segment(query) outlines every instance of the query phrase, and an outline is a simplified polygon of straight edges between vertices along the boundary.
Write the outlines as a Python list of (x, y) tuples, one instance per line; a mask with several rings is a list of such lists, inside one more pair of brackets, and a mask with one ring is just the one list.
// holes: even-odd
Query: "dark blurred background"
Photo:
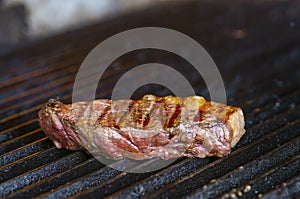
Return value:
[(19, 44), (29, 40), (33, 40), (39, 38), (43, 38), (69, 30), (82, 27), (97, 22), (99, 22), (111, 17), (126, 13), (131, 12), (163, 2), (170, 1), (168, 0), (157, 0), (153, 1), (149, 0), (99, 0), (63, 0), (65, 1), (57, 0), (0, 0), (0, 53), (8, 50)]

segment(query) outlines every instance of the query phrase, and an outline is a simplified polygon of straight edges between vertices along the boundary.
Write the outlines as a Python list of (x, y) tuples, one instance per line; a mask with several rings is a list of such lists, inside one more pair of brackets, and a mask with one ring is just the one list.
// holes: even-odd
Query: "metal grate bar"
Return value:
[[(24, 89), (25, 86), (29, 86), (35, 82), (33, 81), (37, 81), (39, 80), (43, 81), (44, 80), (42, 77), (48, 76), (56, 73), (60, 74), (64, 73), (66, 69), (69, 70), (73, 68), (71, 67), (75, 67), (73, 59), (71, 62), (68, 58), (67, 60), (62, 60), (59, 62), (55, 63), (51, 63), (51, 67), (43, 67), (43, 64), (39, 66), (42, 67), (36, 70), (32, 70), (27, 73), (23, 74), (19, 74), (15, 77), (5, 81), (0, 82), (0, 88), (6, 88), (11, 86), (11, 85), (15, 86), (17, 85)], [(78, 60), (77, 63), (79, 62)]]
[(262, 194), (272, 189), (276, 186), (294, 176), (298, 174), (299, 174), (300, 168), (300, 155), (299, 153), (296, 157), (291, 160), (287, 161), (286, 164), (271, 171), (262, 176), (258, 179), (249, 183), (251, 187), (252, 191), (247, 192), (242, 195), (242, 198), (248, 198), (259, 197), (259, 194)]
[(44, 151), (40, 151), (17, 161), (4, 166), (0, 167), (0, 172), (1, 174), (0, 179), (0, 183), (16, 177), (23, 174), (23, 173), (34, 169), (38, 167), (49, 163), (50, 162), (67, 155), (70, 154), (70, 151), (64, 150), (58, 150), (54, 147), (51, 148)]
[(280, 197), (281, 198), (299, 198), (300, 196), (299, 189), (300, 191), (300, 176), (299, 174), (293, 178), (288, 180), (288, 181), (276, 186), (275, 189), (272, 190), (266, 193), (263, 197), (265, 199), (271, 199)]
[(120, 171), (115, 170), (108, 167), (105, 167), (92, 173), (87, 176), (85, 176), (75, 180), (74, 182), (70, 181), (68, 185), (58, 187), (50, 192), (47, 192), (37, 197), (49, 198), (53, 198), (70, 197), (70, 196), (75, 194), (90, 187), (100, 183), (113, 177), (121, 173), (120, 172)]
[[(73, 181), (72, 183), (67, 186), (65, 186), (59, 187), (55, 189), (48, 193), (44, 193), (41, 197), (51, 198), (55, 198), (65, 194), (69, 197), (82, 191), (86, 190), (86, 189), (94, 186), (106, 184), (106, 181), (110, 181), (114, 179), (120, 179), (128, 175), (126, 172), (121, 172), (116, 170), (109, 167), (105, 167), (105, 168), (99, 170), (88, 175), (82, 177)], [(127, 162), (127, 160), (121, 160), (113, 164), (121, 165), (127, 168), (138, 168), (141, 166), (136, 162)], [(147, 176), (150, 174), (142, 174), (142, 175), (134, 177), (136, 179), (143, 176)], [(148, 160), (150, 161), (145, 163), (147, 164), (153, 162), (153, 160)], [(109, 174), (109, 178), (106, 177), (107, 174)], [(132, 175), (134, 174), (129, 174)], [(94, 180), (97, 179), (99, 180)]]
[[(45, 54), (41, 53), (34, 53), (34, 55), (29, 56), (25, 56), (23, 60), (20, 56), (21, 54), (12, 58), (11, 58), (6, 61), (4, 59), (10, 56), (6, 56), (0, 57), (0, 66), (6, 66), (5, 70), (9, 73), (2, 73), (3, 68), (0, 69), (1, 74), (0, 79), (0, 85), (8, 85), (7, 83), (9, 82), (18, 76), (29, 75), (34, 71), (44, 68), (45, 65), (50, 63), (53, 64), (57, 63), (57, 60), (60, 60), (62, 56), (63, 57), (67, 55), (67, 51), (58, 48), (57, 47), (56, 52), (45, 51), (47, 52)], [(14, 70), (15, 67), (19, 68), (19, 70)], [(29, 52), (31, 51), (26, 51)]]
[[(268, 57), (263, 56), (260, 60), (257, 60), (257, 64), (254, 60), (247, 60), (246, 63), (242, 62), (237, 64), (241, 69), (238, 70), (236, 77), (232, 78), (228, 86), (229, 98), (233, 98), (238, 99), (241, 97), (247, 96), (250, 98), (257, 97), (255, 93), (265, 89), (267, 87), (274, 87), (284, 86), (284, 83), (291, 81), (289, 78), (296, 79), (297, 74), (291, 75), (289, 68), (292, 70), (297, 70), (296, 68), (299, 62), (299, 56), (295, 56), (300, 53), (298, 49), (282, 49), (290, 52), (286, 53), (287, 52), (281, 52), (278, 54), (272, 56)], [(253, 68), (253, 64), (260, 69), (254, 70), (249, 70)], [(282, 59), (288, 57), (283, 64), (281, 61), (276, 61)], [(283, 84), (281, 85), (276, 84), (276, 81)], [(243, 68), (249, 69), (247, 71), (243, 71)], [(295, 50), (298, 53), (294, 53)], [(293, 56), (289, 55), (293, 53)], [(270, 67), (272, 69), (270, 72)], [(249, 74), (245, 75), (242, 74)], [(272, 78), (265, 78), (270, 77)]]
[[(82, 194), (82, 192), (78, 193), (78, 194), (71, 197), (72, 198), (83, 198), (92, 197), (92, 195), (97, 195), (97, 197), (102, 198), (108, 195), (120, 190), (122, 188), (135, 182), (143, 180), (145, 178), (150, 176), (153, 172), (151, 173), (122, 173), (115, 177), (111, 178), (111, 179), (106, 181), (95, 187), (92, 187), (87, 190), (84, 190), (85, 194)], [(136, 197), (138, 196), (137, 194)]]
[[(133, 186), (129, 186), (132, 182), (124, 185), (128, 186), (125, 190), (121, 190), (122, 194), (118, 195), (114, 195), (115, 198), (121, 198), (125, 195), (129, 197), (136, 197), (143, 196), (146, 194), (153, 192), (158, 189), (169, 183), (186, 175), (191, 172), (195, 171), (198, 168), (202, 167), (211, 162), (216, 158), (196, 159), (188, 159), (184, 158), (183, 160), (166, 168), (151, 176), (143, 180), (133, 184)], [(102, 196), (106, 196), (111, 193), (103, 193), (103, 188), (107, 186), (111, 186), (115, 182), (113, 180), (107, 182), (104, 187), (96, 187), (86, 192), (81, 193), (80, 197), (88, 197), (93, 195), (106, 194)]]
[[(82, 152), (77, 152), (66, 156), (40, 168), (37, 168), (32, 171), (22, 174), (22, 175), (7, 181), (1, 184), (0, 189), (0, 195), (1, 197), (19, 189), (25, 186), (36, 182), (44, 178), (74, 167), (75, 165), (86, 160), (86, 156), (82, 154)], [(77, 155), (80, 154), (81, 153), (81, 155)]]
[(1, 132), (0, 133), (0, 144), (4, 142), (19, 136), (27, 132), (33, 131), (34, 130), (38, 128), (39, 128), (39, 126), (37, 122), (37, 118), (33, 118), (35, 119), (29, 120), (27, 121), (18, 125), (16, 125), (8, 129)]
[(25, 109), (26, 110), (14, 114), (5, 118), (1, 119), (0, 120), (0, 124), (1, 124), (0, 128), (0, 132), (5, 131), (14, 127), (12, 124), (20, 124), (28, 122), (30, 120), (36, 119), (37, 117), (37, 110), (41, 109), (42, 105), (40, 104), (31, 108)]
[(45, 137), (45, 135), (40, 128), (36, 129), (35, 130), (28, 133), (20, 136), (16, 138), (9, 140), (1, 144), (0, 145), (0, 153), (1, 155), (4, 153), (20, 147), (33, 141)]
[(86, 161), (79, 164), (73, 167), (58, 174), (52, 175), (41, 180), (35, 183), (21, 189), (8, 196), (8, 198), (19, 198), (24, 196), (25, 195), (31, 198), (46, 192), (48, 192), (56, 188), (76, 179), (95, 171), (102, 168), (105, 165), (103, 165), (97, 160), (93, 158), (91, 158)]
[(53, 146), (53, 143), (47, 138), (45, 137), (41, 139), (33, 142), (29, 144), (23, 146), (12, 151), (6, 153), (0, 156), (0, 166), (2, 166), (11, 163), (20, 159), (28, 156), (39, 151), (42, 151), (48, 149)]
[[(247, 118), (252, 118), (247, 123), (246, 127), (248, 127), (249, 123), (254, 124), (256, 124), (267, 119), (268, 118), (272, 115), (277, 114), (285, 110), (290, 109), (292, 110), (296, 108), (297, 105), (300, 100), (300, 90), (294, 90), (296, 91), (291, 91), (291, 93), (282, 97), (281, 97), (276, 101), (268, 103), (264, 106), (257, 108), (254, 109), (251, 113), (247, 114)], [(260, 111), (263, 110), (265, 111)]]
[[(2, 100), (1, 106), (5, 107), (15, 103), (18, 103), (20, 99), (27, 99), (29, 95), (30, 96), (35, 96), (32, 94), (39, 94), (40, 96), (40, 91), (43, 89), (56, 88), (53, 86), (59, 85), (63, 85), (67, 80), (66, 75), (71, 76), (71, 77), (75, 76), (77, 69), (72, 65), (64, 67), (64, 70), (59, 71), (55, 71), (52, 73), (48, 73), (44, 75), (39, 76), (36, 78), (32, 78), (28, 81), (24, 82), (20, 85), (16, 84), (10, 85), (10, 86), (0, 100)], [(22, 91), (26, 91), (27, 92), (22, 92)], [(11, 92), (8, 91), (10, 90)]]
[(260, 124), (257, 124), (248, 129), (247, 128), (247, 132), (237, 144), (234, 148), (235, 149), (236, 149), (248, 143), (250, 143), (256, 139), (283, 126), (292, 124), (292, 122), (300, 117), (299, 112), (300, 107), (299, 105), (294, 109), (290, 109), (285, 111), (285, 112), (275, 115), (270, 115), (270, 118), (264, 122)]

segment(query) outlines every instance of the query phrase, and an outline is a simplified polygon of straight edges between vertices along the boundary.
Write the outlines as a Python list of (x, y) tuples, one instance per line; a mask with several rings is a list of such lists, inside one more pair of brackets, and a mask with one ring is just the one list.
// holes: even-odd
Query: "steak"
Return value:
[(71, 104), (64, 104), (54, 99), (50, 99), (42, 108), (38, 113), (40, 125), (47, 136), (53, 141), (57, 148), (64, 147), (71, 150), (85, 150), (94, 155), (102, 155), (112, 159), (119, 159), (128, 158), (138, 160), (148, 159), (158, 157), (165, 159), (176, 158), (184, 156), (203, 158), (207, 156), (213, 156), (222, 157), (230, 153), (231, 149), (239, 140), (245, 132), (244, 125), (244, 117), (241, 109), (236, 107), (229, 106), (218, 103), (206, 101), (203, 97), (197, 96), (182, 98), (170, 96), (162, 97), (157, 97), (153, 95), (145, 95), (141, 100), (115, 100), (101, 99), (90, 102), (79, 102)]

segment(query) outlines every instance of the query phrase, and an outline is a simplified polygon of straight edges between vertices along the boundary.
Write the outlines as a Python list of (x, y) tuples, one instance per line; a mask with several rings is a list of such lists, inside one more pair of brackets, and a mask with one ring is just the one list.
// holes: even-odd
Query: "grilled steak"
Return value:
[(220, 103), (208, 102), (202, 97), (198, 96), (183, 98), (169, 96), (165, 97), (157, 97), (153, 95), (146, 95), (140, 100), (118, 100), (114, 101), (110, 100), (102, 99), (91, 102), (79, 102), (65, 105), (58, 101), (53, 99), (49, 100), (39, 112), (39, 121), (42, 128), (46, 134), (54, 143), (59, 148), (63, 147), (73, 150), (86, 150), (93, 154), (102, 155), (114, 159), (130, 158), (139, 160), (160, 157), (164, 159), (175, 158), (183, 156), (193, 156), (202, 158), (208, 156), (216, 156), (221, 157), (230, 153), (231, 149), (239, 140), (245, 132), (243, 114), (240, 108), (225, 105)]

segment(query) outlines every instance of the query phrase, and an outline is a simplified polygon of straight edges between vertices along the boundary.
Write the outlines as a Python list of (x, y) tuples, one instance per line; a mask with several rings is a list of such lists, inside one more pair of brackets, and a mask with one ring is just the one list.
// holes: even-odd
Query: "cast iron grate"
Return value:
[[(226, 1), (222, 3), (210, 1), (165, 5), (122, 17), (94, 26), (34, 43), (2, 56), (0, 60), (0, 186), (0, 196), (8, 198), (30, 198), (34, 197), (51, 198), (99, 198), (103, 197), (128, 198), (148, 197), (153, 198), (172, 198), (177, 197), (202, 198), (249, 198), (262, 197), (267, 198), (282, 197), (292, 198), (300, 197), (300, 104), (300, 50), (299, 29), (296, 25), (292, 30), (288, 25), (289, 20), (300, 21), (300, 7), (291, 3), (281, 2), (238, 2)], [(70, 102), (72, 88), (77, 69), (87, 52), (100, 41), (113, 34), (129, 28), (142, 26), (162, 26), (176, 29), (192, 36), (200, 42), (204, 42), (205, 46), (217, 63), (225, 80), (228, 96), (228, 103), (241, 107), (245, 112), (247, 132), (229, 156), (219, 159), (214, 157), (202, 159), (182, 158), (171, 165), (156, 172), (136, 174), (122, 172), (109, 168), (83, 152), (58, 149), (47, 139), (37, 123), (37, 112), (43, 103), (49, 99), (58, 96), (65, 102)], [(149, 50), (134, 53), (116, 60), (122, 66), (120, 70), (109, 69), (105, 75), (101, 97), (109, 97), (113, 81), (129, 68), (142, 62), (156, 60), (168, 63), (175, 59), (180, 64), (186, 64), (168, 54)], [(243, 39), (233, 39), (227, 31), (241, 27), (247, 31), (247, 36)], [(210, 24), (200, 17), (209, 15), (212, 19)], [(192, 85), (197, 85), (199, 80), (191, 78)], [(184, 15), (174, 12), (180, 8)], [(240, 14), (237, 10), (245, 10), (245, 6), (248, 10)], [(163, 95), (167, 91), (155, 91)], [(90, 85), (87, 81), (83, 90)], [(219, 29), (219, 33), (209, 34)], [(142, 57), (151, 57), (146, 60)]]

